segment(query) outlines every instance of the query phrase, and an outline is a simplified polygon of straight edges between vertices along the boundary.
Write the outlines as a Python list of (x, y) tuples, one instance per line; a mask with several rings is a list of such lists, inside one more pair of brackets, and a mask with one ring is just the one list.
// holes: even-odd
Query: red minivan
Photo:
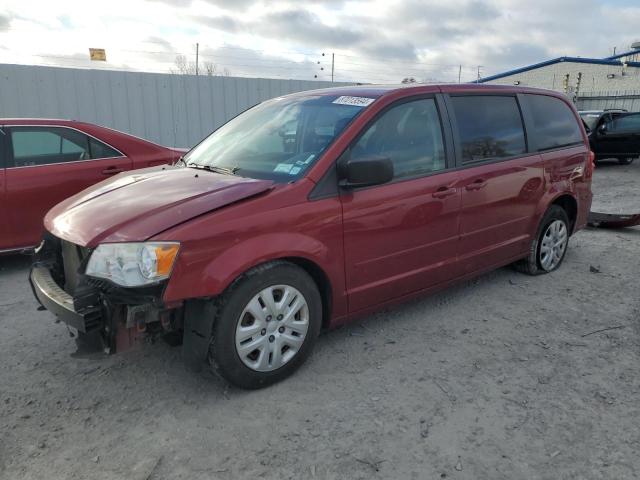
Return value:
[(183, 359), (196, 369), (207, 362), (227, 380), (244, 388), (259, 388), (288, 376), (308, 357), (322, 328), (333, 328), (357, 316), (512, 263), (527, 274), (549, 273), (559, 267), (566, 253), (569, 236), (585, 226), (590, 207), (593, 160), (580, 117), (566, 97), (550, 91), (485, 85), (421, 85), (404, 87), (358, 86), (303, 92), (266, 101), (237, 116), (197, 145), (176, 165), (120, 174), (60, 203), (45, 216), (46, 236), (37, 251), (29, 279), (40, 303), (77, 331), (83, 340), (100, 343), (107, 353), (119, 352), (140, 342), (143, 336), (169, 334), (182, 339)]

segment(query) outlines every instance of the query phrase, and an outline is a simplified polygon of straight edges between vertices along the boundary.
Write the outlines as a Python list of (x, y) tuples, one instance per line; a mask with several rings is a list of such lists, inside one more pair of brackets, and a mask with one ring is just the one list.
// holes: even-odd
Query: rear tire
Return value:
[(537, 275), (549, 273), (557, 269), (563, 263), (567, 248), (570, 229), (570, 222), (566, 211), (561, 207), (557, 205), (551, 205), (542, 218), (535, 237), (531, 245), (529, 255), (525, 258), (513, 264), (517, 271), (530, 275)]
[(257, 267), (247, 272), (226, 291), (219, 300), (209, 352), (210, 363), (215, 372), (234, 385), (247, 389), (258, 389), (277, 382), (291, 375), (306, 359), (311, 353), (320, 331), (322, 322), (322, 300), (315, 281), (302, 269), (286, 261), (274, 261)]

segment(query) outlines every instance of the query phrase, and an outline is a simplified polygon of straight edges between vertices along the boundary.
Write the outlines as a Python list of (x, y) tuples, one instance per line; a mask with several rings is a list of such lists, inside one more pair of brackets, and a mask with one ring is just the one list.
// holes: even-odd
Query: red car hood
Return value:
[(171, 227), (208, 212), (268, 190), (273, 185), (271, 181), (250, 179), (189, 168), (159, 166), (119, 175), (89, 188), (62, 202), (49, 211), (44, 220), (45, 228), (54, 235), (78, 245), (92, 247), (104, 242), (143, 241)]

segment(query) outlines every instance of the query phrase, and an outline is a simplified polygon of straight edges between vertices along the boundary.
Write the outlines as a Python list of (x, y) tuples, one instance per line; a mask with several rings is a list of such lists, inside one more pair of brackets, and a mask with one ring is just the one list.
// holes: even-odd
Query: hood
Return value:
[(45, 228), (54, 235), (78, 245), (92, 247), (104, 242), (143, 241), (169, 228), (203, 214), (266, 191), (271, 187), (272, 181), (245, 178), (182, 167), (159, 166), (120, 175), (95, 185), (65, 200), (49, 211), (44, 220)]

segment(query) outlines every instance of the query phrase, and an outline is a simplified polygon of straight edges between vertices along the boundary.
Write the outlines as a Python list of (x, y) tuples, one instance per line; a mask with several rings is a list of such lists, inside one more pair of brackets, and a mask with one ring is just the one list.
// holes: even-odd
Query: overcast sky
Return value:
[[(195, 58), (195, 44), (200, 43), (201, 72), (205, 63), (215, 64), (218, 72), (228, 71), (232, 75), (290, 78), (330, 78), (331, 53), (336, 53), (335, 80), (374, 82), (397, 82), (409, 75), (420, 81), (457, 81), (459, 65), (463, 65), (462, 81), (475, 78), (479, 65), (483, 76), (563, 55), (597, 57), (609, 56), (613, 47), (624, 52), (634, 40), (640, 40), (640, 0), (538, 0), (534, 2), (519, 0), (386, 0), (363, 1), (322, 0), (294, 1), (229, 0), (112, 0), (106, 1), (38, 0), (2, 0), (0, 7), (0, 62), (112, 68), (167, 72), (172, 68), (176, 55), (184, 54), (191, 63)], [(106, 48), (108, 62), (103, 64), (88, 61), (88, 47)]]

